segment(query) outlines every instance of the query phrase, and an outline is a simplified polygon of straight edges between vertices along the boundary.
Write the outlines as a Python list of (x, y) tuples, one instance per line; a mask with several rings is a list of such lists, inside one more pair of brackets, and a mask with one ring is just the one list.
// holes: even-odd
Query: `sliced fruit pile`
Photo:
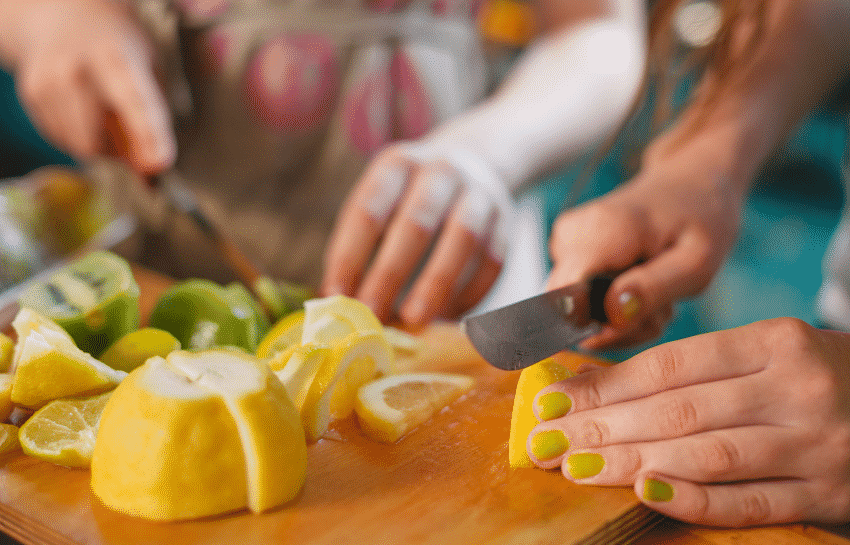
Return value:
[[(272, 369), (283, 383), (300, 412), (307, 439), (314, 442), (325, 435), (332, 421), (346, 418), (356, 411), (364, 433), (373, 439), (384, 442), (394, 442), (470, 389), (473, 383), (472, 378), (447, 374), (420, 375), (408, 374), (394, 374), (394, 360), (397, 353), (414, 352), (421, 347), (421, 340), (400, 330), (383, 326), (367, 306), (357, 300), (343, 296), (306, 300), (304, 310), (292, 314), (277, 323), (259, 344), (256, 356), (266, 359)], [(389, 389), (396, 393), (400, 387), (406, 395), (390, 395), (392, 411), (388, 407), (383, 391)], [(433, 388), (420, 388), (427, 383)]]
[(420, 338), (382, 325), (366, 305), (344, 296), (309, 299), (270, 328), (261, 306), (240, 283), (223, 286), (198, 278), (175, 284), (159, 299), (146, 328), (139, 329), (138, 289), (127, 262), (112, 253), (96, 251), (58, 271), (48, 279), (29, 287), (13, 322), (14, 339), (0, 333), (0, 423), (0, 454), (22, 448), (26, 454), (57, 464), (92, 469), (92, 489), (105, 505), (123, 512), (156, 520), (174, 520), (212, 515), (246, 507), (258, 513), (291, 500), (303, 486), (308, 442), (324, 437), (331, 422), (356, 413), (364, 433), (378, 441), (395, 442), (473, 387), (471, 377), (446, 374), (393, 374), (396, 355), (413, 355), (423, 346)]

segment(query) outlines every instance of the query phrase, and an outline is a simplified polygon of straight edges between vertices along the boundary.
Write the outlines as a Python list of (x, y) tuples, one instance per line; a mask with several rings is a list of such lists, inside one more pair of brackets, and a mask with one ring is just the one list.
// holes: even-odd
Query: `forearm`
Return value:
[(703, 146), (707, 151), (705, 157), (725, 172), (723, 183), (731, 184), (727, 189), (747, 191), (757, 171), (770, 154), (802, 119), (825, 98), (840, 80), (850, 72), (850, 42), (847, 38), (847, 30), (850, 26), (850, 3), (838, 0), (778, 0), (769, 4), (769, 19), (763, 40), (749, 63), (739, 66), (737, 73), (707, 73), (696, 93), (697, 98), (715, 90), (717, 99), (706, 111), (706, 104), (696, 99), (682, 114), (676, 126), (655, 141), (647, 154), (651, 168), (658, 157), (669, 156), (674, 146), (689, 145)]
[(467, 147), (477, 153), (495, 171), (495, 175), (513, 190), (538, 175), (577, 156), (615, 131), (628, 113), (641, 82), (645, 64), (645, 18), (642, 11), (626, 8), (630, 3), (619, 1), (606, 8), (607, 12), (591, 16), (581, 11), (581, 21), (563, 21), (558, 32), (553, 32), (529, 49), (504, 84), (492, 98), (437, 130), (429, 140), (432, 147), (454, 151)]

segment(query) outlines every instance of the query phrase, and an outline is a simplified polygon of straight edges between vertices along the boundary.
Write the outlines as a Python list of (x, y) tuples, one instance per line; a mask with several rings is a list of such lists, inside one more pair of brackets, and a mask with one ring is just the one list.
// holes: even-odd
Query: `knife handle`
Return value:
[(598, 275), (591, 278), (589, 285), (589, 315), (591, 319), (601, 323), (607, 323), (609, 320), (605, 308), (605, 298), (609, 289), (612, 284), (615, 277), (614, 275)]

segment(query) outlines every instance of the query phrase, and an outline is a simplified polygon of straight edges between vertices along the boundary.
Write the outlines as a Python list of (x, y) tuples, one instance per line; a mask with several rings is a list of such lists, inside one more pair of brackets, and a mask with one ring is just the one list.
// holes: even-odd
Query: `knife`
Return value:
[(464, 318), (461, 323), (461, 327), (480, 355), (493, 366), (505, 370), (520, 370), (570, 347), (601, 331), (602, 325), (608, 322), (604, 307), (604, 298), (615, 276), (594, 276), (589, 280), (549, 291), (495, 310)]

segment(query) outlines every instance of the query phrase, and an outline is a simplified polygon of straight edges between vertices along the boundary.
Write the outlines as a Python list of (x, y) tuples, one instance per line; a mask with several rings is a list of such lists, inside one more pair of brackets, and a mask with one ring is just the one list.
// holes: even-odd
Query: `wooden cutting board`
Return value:
[[(302, 493), (290, 504), (259, 516), (244, 511), (216, 518), (176, 523), (154, 523), (117, 513), (102, 506), (89, 490), (90, 471), (55, 466), (17, 453), (0, 458), (0, 529), (27, 544), (263, 544), (272, 543), (317, 544), (362, 543), (366, 544), (527, 543), (624, 543), (661, 518), (641, 506), (630, 489), (582, 487), (569, 483), (559, 472), (533, 469), (511, 470), (508, 465), (507, 444), (512, 403), (518, 374), (498, 371), (482, 361), (454, 324), (437, 324), (422, 332), (427, 347), (415, 357), (399, 362), (402, 369), (439, 370), (470, 375), (477, 379), (477, 387), (468, 395), (394, 445), (379, 444), (363, 436), (354, 417), (334, 424), (328, 437), (308, 447), (308, 476)], [(135, 272), (143, 291), (142, 310), (145, 316), (168, 280), (144, 271)], [(577, 355), (563, 355), (563, 361), (574, 368), (582, 361)]]

